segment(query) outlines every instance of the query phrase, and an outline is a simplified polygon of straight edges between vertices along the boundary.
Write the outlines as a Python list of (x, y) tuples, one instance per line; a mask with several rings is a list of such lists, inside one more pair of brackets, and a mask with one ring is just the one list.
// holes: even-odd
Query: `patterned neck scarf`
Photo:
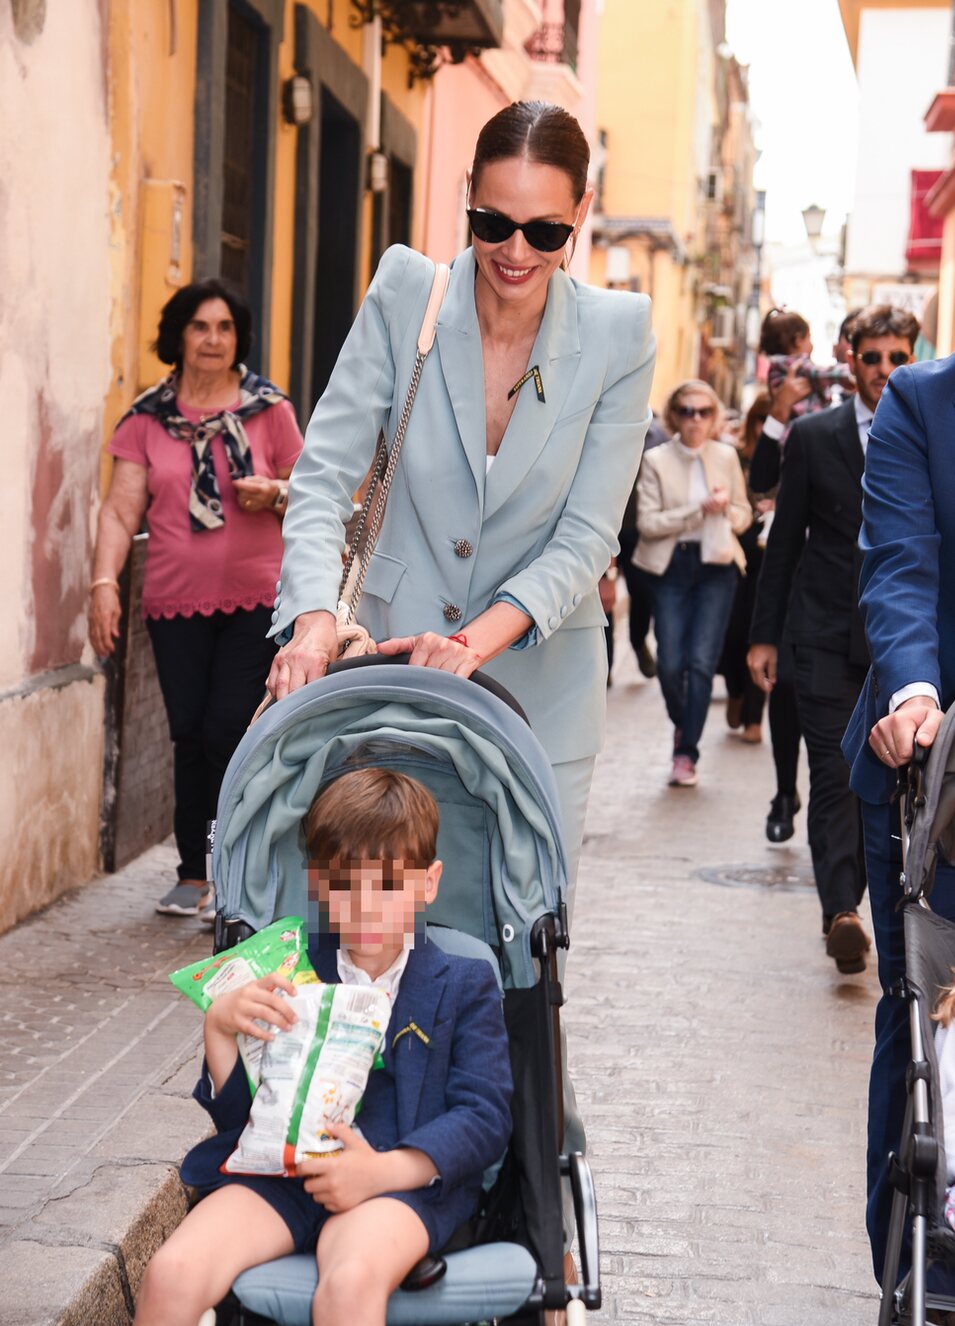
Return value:
[(288, 398), (275, 385), (238, 364), (240, 376), (238, 407), (232, 411), (223, 410), (197, 423), (191, 422), (178, 413), (176, 400), (179, 380), (175, 372), (140, 395), (120, 422), (134, 415), (145, 415), (155, 418), (172, 438), (189, 444), (192, 451), (192, 477), (188, 506), (191, 529), (195, 533), (222, 528), (225, 520), (215, 469), (208, 447), (213, 437), (222, 435), (231, 479), (244, 478), (253, 475), (253, 462), (243, 422)]

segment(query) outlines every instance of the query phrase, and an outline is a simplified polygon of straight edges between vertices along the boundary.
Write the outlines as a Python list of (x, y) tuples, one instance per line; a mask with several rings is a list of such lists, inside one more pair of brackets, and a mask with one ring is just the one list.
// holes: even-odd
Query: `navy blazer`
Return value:
[(896, 772), (879, 761), (868, 745), (869, 730), (887, 713), (890, 697), (909, 683), (928, 682), (937, 688), (943, 709), (955, 701), (955, 464), (955, 355), (946, 359), (900, 367), (892, 374), (884, 390), (870, 430), (866, 458), (863, 506), (861, 600), (872, 665), (844, 739), (843, 751), (851, 767), (851, 787), (864, 800), (875, 803), (888, 801), (896, 784)]
[[(485, 960), (448, 955), (418, 934), (399, 986), (383, 1049), (384, 1066), (394, 1080), (394, 1096), (386, 1072), (372, 1072), (362, 1102), (358, 1123), (366, 1140), (381, 1151), (399, 1146), (420, 1149), (433, 1160), (441, 1179), (428, 1194), (451, 1230), (474, 1215), (485, 1169), (501, 1158), (510, 1137), (512, 1080), (501, 996), (491, 968)], [(189, 1151), (180, 1169), (184, 1183), (209, 1189), (223, 1182), (218, 1168), (233, 1150), (250, 1112), (251, 1096), (241, 1059), (221, 1092), (213, 1098), (205, 1065), (193, 1095), (212, 1117), (218, 1132)], [(320, 979), (338, 984), (337, 937), (313, 936), (308, 953)], [(412, 1023), (421, 1031), (400, 1033)]]

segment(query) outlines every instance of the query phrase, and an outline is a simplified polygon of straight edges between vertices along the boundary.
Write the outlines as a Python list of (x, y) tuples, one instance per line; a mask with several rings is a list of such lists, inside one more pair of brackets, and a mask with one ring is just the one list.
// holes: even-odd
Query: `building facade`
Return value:
[(929, 207), (932, 190), (949, 163), (949, 147), (941, 136), (928, 131), (924, 116), (934, 91), (946, 85), (951, 25), (950, 0), (839, 0), (843, 24), (858, 79), (860, 119), (855, 194), (848, 222), (845, 261), (845, 295), (848, 308), (875, 302), (887, 302), (906, 307), (922, 319), (929, 313), (938, 284), (942, 244), (942, 224)]
[[(105, 868), (116, 868), (171, 827), (170, 750), (150, 651), (137, 609), (146, 535), (138, 537), (123, 583), (125, 628), (114, 660), (102, 667), (86, 642), (86, 606), (98, 506), (109, 479), (108, 438), (134, 397), (166, 372), (151, 349), (161, 308), (175, 290), (193, 278), (220, 274), (243, 288), (254, 312), (255, 340), (249, 364), (286, 390), (305, 426), (384, 247), (399, 240), (445, 260), (465, 245), (464, 182), (477, 132), (489, 115), (519, 96), (559, 100), (593, 130), (597, 0), (465, 0), (453, 7), (358, 0), (82, 0), (63, 6), (34, 0), (0, 2), (0, 117), (29, 131), (0, 137), (0, 340), (7, 427), (8, 481), (3, 488), (7, 629), (0, 645), (0, 732), (7, 754), (0, 773), (0, 930)], [(586, 236), (574, 264), (587, 274)]]
[(606, 0), (599, 21), (597, 123), (601, 154), (590, 278), (596, 284), (641, 290), (653, 298), (659, 350), (651, 403), (659, 410), (669, 391), (682, 379), (705, 376), (731, 406), (739, 403), (745, 376), (745, 328), (752, 276), (751, 220), (754, 200), (752, 178), (755, 153), (745, 71), (725, 46), (725, 0), (672, 0), (652, 5)]

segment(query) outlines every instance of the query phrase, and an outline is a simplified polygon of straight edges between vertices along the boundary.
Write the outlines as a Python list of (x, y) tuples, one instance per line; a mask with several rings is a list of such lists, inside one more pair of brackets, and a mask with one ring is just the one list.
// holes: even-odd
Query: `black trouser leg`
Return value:
[(174, 750), (174, 832), (180, 856), (179, 879), (204, 879), (206, 822), (215, 816), (219, 788), (226, 765), (264, 693), (264, 685), (276, 646), (264, 637), (272, 619), (268, 608), (147, 620)]
[(622, 531), (620, 537), (619, 563), (625, 580), (629, 598), (629, 639), (634, 651), (644, 644), (651, 625), (652, 613), (652, 583), (645, 572), (633, 565), (631, 559), (638, 542), (638, 534), (634, 531)]
[(782, 795), (795, 796), (796, 789), (799, 749), (801, 731), (794, 684), (791, 679), (780, 677), (770, 695), (768, 704), (769, 722), (773, 756), (776, 772), (777, 792)]
[(856, 909), (865, 891), (865, 877), (860, 804), (849, 787), (849, 770), (841, 753), (841, 741), (865, 678), (865, 671), (837, 653), (801, 647), (795, 649), (795, 684), (799, 716), (808, 754), (810, 777), (808, 832), (816, 884), (825, 918)]
[(271, 625), (271, 613), (265, 606), (254, 609), (220, 615), (211, 667), (211, 690), (203, 724), (203, 748), (207, 762), (210, 800), (214, 814), (222, 779), (229, 761), (265, 694), (265, 684), (277, 647), (266, 634)]

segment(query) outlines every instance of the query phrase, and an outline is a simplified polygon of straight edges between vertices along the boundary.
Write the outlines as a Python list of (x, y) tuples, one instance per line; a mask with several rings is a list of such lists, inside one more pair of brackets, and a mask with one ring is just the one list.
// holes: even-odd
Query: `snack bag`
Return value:
[(386, 992), (374, 987), (331, 984), (302, 987), (293, 1002), (298, 1021), (290, 1028), (281, 1030), (263, 1048), (260, 1085), (253, 1101), (249, 1120), (241, 1135), (236, 1150), (221, 1167), (223, 1173), (294, 1176), (302, 1159), (328, 1155), (341, 1149), (341, 1144), (325, 1132), (326, 1122), (352, 1123), (388, 1025), (392, 1003)]
[[(168, 979), (204, 1012), (218, 996), (272, 973), (279, 973), (297, 986), (317, 983), (318, 979), (307, 956), (307, 928), (302, 918), (292, 916), (278, 920), (233, 947), (214, 956), (173, 972)], [(241, 1033), (236, 1040), (254, 1096), (260, 1080), (260, 1066), (264, 1042)]]

